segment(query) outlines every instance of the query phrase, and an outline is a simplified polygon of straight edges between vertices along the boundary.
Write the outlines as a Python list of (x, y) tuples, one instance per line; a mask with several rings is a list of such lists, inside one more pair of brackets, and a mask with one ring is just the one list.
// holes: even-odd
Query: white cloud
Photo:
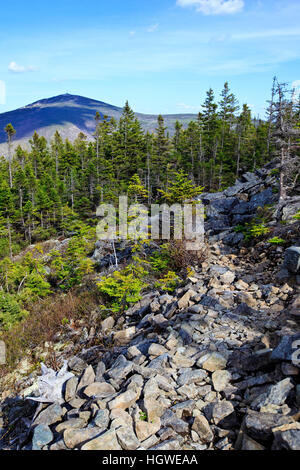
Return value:
[(244, 0), (177, 0), (177, 5), (184, 7), (195, 7), (197, 11), (207, 15), (230, 14), (234, 14), (242, 11), (245, 4)]
[(136, 33), (137, 32), (133, 30), (129, 32), (129, 34), (130, 36), (134, 36)]
[(157, 30), (159, 26), (159, 24), (157, 23), (155, 24), (150, 26), (147, 30), (147, 32), (151, 33), (157, 31)]
[(26, 67), (18, 64), (15, 62), (13, 61), (9, 64), (8, 69), (8, 70), (14, 73), (22, 73), (27, 72), (36, 71), (36, 68), (32, 66), (30, 66)]

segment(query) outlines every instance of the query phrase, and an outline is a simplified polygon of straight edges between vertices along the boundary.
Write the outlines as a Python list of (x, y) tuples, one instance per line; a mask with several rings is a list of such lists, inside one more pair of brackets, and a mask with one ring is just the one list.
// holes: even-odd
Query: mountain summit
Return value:
[[(81, 131), (91, 138), (95, 128), (95, 115), (97, 111), (103, 116), (114, 117), (117, 121), (122, 113), (122, 108), (115, 106), (96, 100), (76, 95), (66, 94), (62, 95), (40, 100), (16, 110), (0, 114), (0, 152), (5, 150), (6, 135), (4, 129), (8, 123), (12, 123), (17, 132), (14, 145), (20, 144), (24, 146), (36, 130), (39, 135), (43, 136), (48, 140), (52, 138), (57, 129), (63, 138), (74, 140)], [(197, 117), (193, 114), (164, 115), (166, 124), (172, 134), (176, 120), (184, 124)], [(154, 131), (157, 121), (157, 116), (135, 113), (145, 130)]]

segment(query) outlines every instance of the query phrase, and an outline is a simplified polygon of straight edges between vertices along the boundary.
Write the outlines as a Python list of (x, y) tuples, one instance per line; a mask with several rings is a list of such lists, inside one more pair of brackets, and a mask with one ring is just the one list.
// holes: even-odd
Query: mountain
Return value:
[[(122, 108), (99, 101), (80, 96), (68, 94), (64, 94), (58, 96), (38, 101), (16, 110), (0, 114), (0, 153), (6, 153), (6, 136), (4, 129), (8, 123), (12, 123), (17, 132), (14, 141), (14, 147), (21, 145), (28, 146), (28, 140), (33, 134), (35, 130), (49, 141), (52, 137), (57, 129), (63, 138), (74, 140), (77, 136), (79, 132), (84, 132), (90, 139), (95, 129), (95, 115), (97, 111), (103, 116), (113, 117), (118, 120), (122, 113)], [(196, 119), (197, 115), (193, 114), (164, 115), (166, 125), (170, 133), (174, 133), (174, 125), (177, 119), (185, 126), (189, 121)], [(136, 113), (137, 118), (139, 119), (144, 129), (153, 132), (157, 123), (157, 115), (149, 115)]]

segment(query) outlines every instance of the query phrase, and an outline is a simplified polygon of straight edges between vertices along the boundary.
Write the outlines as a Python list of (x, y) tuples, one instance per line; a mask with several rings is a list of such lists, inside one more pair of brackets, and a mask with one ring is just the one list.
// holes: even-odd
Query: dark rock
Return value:
[(276, 361), (283, 361), (292, 362), (299, 367), (299, 357), (300, 337), (300, 333), (290, 336), (284, 336), (277, 347), (273, 351), (271, 355), (271, 360)]
[(207, 216), (210, 217), (218, 216), (221, 212), (221, 214), (226, 214), (230, 213), (234, 206), (239, 202), (237, 198), (233, 198), (228, 197), (228, 198), (217, 199), (211, 202), (206, 212)]
[(221, 216), (221, 215), (217, 217), (212, 217), (207, 220), (209, 221), (205, 223), (205, 229), (206, 231), (211, 230), (215, 233), (219, 233), (231, 229), (231, 225), (230, 218), (225, 215)]
[(266, 442), (264, 441), (269, 441), (272, 437), (272, 429), (278, 426), (291, 423), (292, 419), (291, 417), (280, 416), (280, 415), (273, 413), (266, 413), (251, 411), (249, 411), (244, 421), (245, 430), (249, 436), (256, 440)]
[(232, 214), (240, 215), (244, 215), (249, 213), (251, 211), (250, 207), (250, 203), (246, 202), (242, 201), (244, 202), (241, 202), (234, 207), (232, 211)]
[(207, 295), (203, 295), (200, 304), (202, 305), (212, 309), (215, 310), (219, 311), (223, 309), (223, 308), (220, 304), (216, 299), (212, 297)]
[(222, 239), (223, 243), (226, 245), (232, 246), (236, 246), (240, 244), (244, 239), (244, 235), (241, 233), (231, 233), (233, 234), (229, 234)]
[(257, 312), (245, 303), (241, 303), (234, 311), (233, 313), (237, 315), (241, 315), (250, 316), (256, 313)]
[(300, 450), (300, 423), (291, 423), (293, 424), (283, 426), (273, 429), (274, 437), (275, 437), (274, 442), (272, 449), (275, 450)]
[(258, 207), (263, 207), (266, 205), (272, 204), (274, 201), (274, 195), (271, 187), (267, 189), (252, 197), (249, 204), (249, 208), (250, 212), (252, 212), (256, 211)]
[(291, 273), (295, 274), (300, 271), (300, 247), (298, 247), (294, 246), (287, 249), (285, 253), (284, 263), (284, 267)]
[(193, 341), (193, 334), (194, 330), (189, 324), (185, 323), (184, 323), (180, 329), (179, 331), (179, 335), (180, 335), (183, 341), (184, 345), (187, 345), (192, 343)]
[(189, 426), (188, 423), (177, 417), (171, 410), (167, 410), (163, 415), (161, 418), (161, 422), (162, 426), (167, 427), (174, 429), (174, 431), (180, 434), (187, 434), (189, 430)]

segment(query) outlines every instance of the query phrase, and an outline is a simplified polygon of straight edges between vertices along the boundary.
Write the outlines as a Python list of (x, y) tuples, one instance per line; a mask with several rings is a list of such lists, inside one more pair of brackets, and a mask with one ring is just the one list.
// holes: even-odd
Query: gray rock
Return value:
[(163, 415), (161, 418), (161, 422), (162, 426), (167, 427), (171, 427), (176, 433), (181, 434), (187, 434), (189, 431), (189, 427), (188, 423), (177, 417), (175, 413), (174, 414), (172, 410), (167, 410)]
[(49, 426), (58, 422), (60, 422), (64, 413), (63, 410), (60, 405), (56, 404), (54, 404), (49, 406), (38, 415), (33, 424), (34, 426), (39, 425), (47, 425)]
[(124, 450), (136, 450), (141, 444), (139, 440), (137, 438), (132, 428), (129, 427), (125, 428), (126, 427), (122, 427), (117, 430), (116, 431), (117, 437), (120, 444)]
[(273, 429), (274, 438), (273, 450), (300, 450), (300, 423), (290, 423), (292, 424), (282, 426), (277, 428)]
[(204, 442), (208, 443), (212, 442), (214, 438), (214, 434), (207, 420), (203, 415), (200, 415), (195, 417), (192, 427), (192, 430), (196, 432), (202, 442)]
[(178, 385), (181, 386), (185, 385), (189, 385), (193, 383), (200, 382), (207, 377), (207, 373), (203, 370), (197, 370), (187, 369), (180, 375), (177, 381)]
[(53, 439), (53, 434), (48, 426), (44, 425), (45, 424), (41, 424), (37, 426), (36, 426), (33, 433), (32, 446), (32, 450), (40, 450), (45, 446), (50, 443)]
[(216, 391), (220, 392), (226, 389), (231, 379), (231, 373), (225, 370), (216, 370), (212, 375), (212, 380), (214, 388)]
[(170, 439), (155, 446), (150, 448), (149, 450), (159, 451), (163, 450), (167, 451), (174, 450), (181, 450), (181, 445), (179, 441), (175, 439)]
[(76, 417), (74, 418), (69, 419), (66, 421), (61, 423), (56, 426), (55, 431), (58, 433), (63, 433), (65, 430), (70, 429), (77, 429), (84, 428), (87, 423), (82, 419), (78, 417)]
[(114, 430), (110, 430), (100, 436), (96, 438), (91, 440), (82, 446), (81, 450), (85, 451), (102, 450), (122, 450), (122, 448), (119, 443), (117, 438), (116, 431)]
[(234, 408), (231, 402), (227, 401), (221, 401), (223, 402), (218, 402), (213, 405), (212, 408), (212, 417), (215, 424), (219, 427), (223, 429), (232, 429), (232, 428), (236, 423), (236, 417)]
[(225, 369), (227, 364), (227, 360), (224, 356), (217, 352), (211, 352), (201, 357), (197, 362), (198, 367), (200, 367), (208, 371), (213, 372), (217, 370), (221, 370)]
[(92, 366), (91, 365), (87, 367), (83, 372), (78, 385), (78, 391), (80, 391), (84, 388), (91, 384), (95, 381), (95, 374)]
[(106, 410), (98, 410), (93, 420), (94, 424), (101, 430), (107, 430), (109, 423), (109, 411), (105, 409)]
[(182, 402), (172, 406), (171, 410), (175, 413), (178, 418), (186, 417), (188, 416), (192, 416), (193, 411), (196, 405), (196, 404), (194, 400), (187, 400), (189, 401)]
[(111, 369), (107, 373), (109, 377), (117, 381), (119, 381), (126, 378), (128, 374), (132, 371), (133, 367), (133, 363), (129, 361), (122, 355), (120, 355)]
[(100, 428), (94, 427), (89, 427), (91, 428), (75, 429), (71, 429), (71, 428), (64, 431), (64, 440), (65, 444), (69, 449), (73, 449), (77, 447), (85, 442), (89, 441), (100, 434), (102, 432)]
[(183, 344), (186, 345), (191, 344), (193, 341), (194, 328), (189, 324), (187, 323), (183, 323), (179, 331), (179, 334), (183, 341)]
[(300, 271), (300, 247), (298, 247), (294, 246), (289, 248), (285, 251), (284, 266), (288, 271), (294, 274), (295, 274)]
[(68, 361), (68, 365), (69, 369), (73, 371), (78, 373), (82, 373), (87, 366), (86, 362), (80, 358), (76, 356), (74, 356)]
[(67, 402), (75, 398), (76, 393), (78, 384), (79, 381), (77, 377), (73, 377), (67, 381), (65, 388), (65, 401)]
[(294, 387), (294, 386), (290, 378), (287, 378), (272, 386), (271, 386), (269, 390), (262, 400), (259, 402), (258, 407), (259, 408), (270, 405), (275, 405), (279, 406), (284, 404), (289, 394)]
[(89, 398), (106, 398), (110, 396), (115, 394), (116, 392), (113, 386), (105, 382), (95, 382), (87, 386), (84, 390), (84, 395), (88, 397)]

